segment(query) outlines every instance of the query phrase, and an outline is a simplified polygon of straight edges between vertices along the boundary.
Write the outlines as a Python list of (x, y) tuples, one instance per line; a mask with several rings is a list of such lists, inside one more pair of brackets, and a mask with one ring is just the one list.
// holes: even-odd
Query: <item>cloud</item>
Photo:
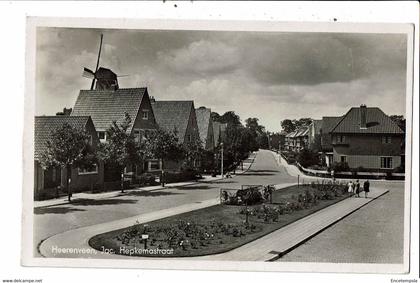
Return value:
[(219, 113), (232, 110), (238, 113), (244, 121), (247, 117), (256, 117), (270, 130), (279, 130), (281, 119), (305, 117), (319, 118), (326, 115), (342, 115), (351, 107), (364, 103), (382, 108), (386, 113), (405, 113), (406, 38), (402, 35), (376, 34), (283, 33), (191, 31), (151, 31), (42, 28), (37, 34), (36, 114), (53, 114), (65, 107), (72, 107), (80, 89), (90, 88), (90, 80), (81, 76), (83, 67), (94, 68), (96, 63), (100, 33), (104, 33), (104, 42), (100, 65), (111, 69), (119, 75), (130, 75), (118, 78), (120, 87), (148, 87), (150, 95), (162, 100), (177, 99), (193, 99), (196, 107), (206, 106)]
[(210, 74), (215, 74), (228, 72), (234, 70), (240, 61), (240, 54), (236, 47), (228, 45), (224, 43), (216, 41), (201, 40), (199, 41), (194, 41), (185, 48), (173, 50), (169, 52), (158, 52), (159, 59), (173, 71), (178, 72), (189, 72), (203, 75)]

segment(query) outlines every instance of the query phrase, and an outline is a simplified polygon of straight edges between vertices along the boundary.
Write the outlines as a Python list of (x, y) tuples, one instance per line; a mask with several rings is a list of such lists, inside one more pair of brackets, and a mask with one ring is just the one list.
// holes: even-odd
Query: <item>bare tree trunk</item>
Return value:
[(160, 179), (162, 188), (163, 187), (165, 187), (165, 183), (164, 176), (165, 172), (164, 171), (164, 161), (162, 157), (162, 161), (161, 165), (162, 163), (161, 167), (162, 165), (161, 172), (161, 177)]
[(71, 202), (72, 193), (71, 190), (69, 183), (69, 178), (71, 178), (71, 165), (66, 165), (66, 188), (68, 196), (68, 201)]
[(121, 183), (121, 192), (124, 193), (124, 167), (121, 171), (120, 169)]

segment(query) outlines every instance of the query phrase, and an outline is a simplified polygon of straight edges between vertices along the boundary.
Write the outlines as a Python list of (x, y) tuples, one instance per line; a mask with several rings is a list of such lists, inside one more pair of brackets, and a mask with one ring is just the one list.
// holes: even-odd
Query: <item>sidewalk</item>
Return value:
[[(258, 239), (226, 253), (221, 254), (187, 258), (191, 260), (267, 261), (278, 259), (281, 256), (306, 240), (332, 225), (388, 191), (384, 189), (372, 188), (369, 198), (349, 198), (319, 211)], [(93, 236), (111, 231), (128, 227), (132, 225), (136, 222), (143, 223), (215, 205), (219, 203), (219, 198), (198, 202), (135, 216), (120, 220), (80, 228), (64, 232), (53, 236), (42, 242), (39, 248), (40, 253), (45, 257), (88, 258), (102, 258), (110, 259), (114, 258), (123, 259), (160, 259), (158, 258), (131, 257), (113, 254), (105, 254), (92, 249), (88, 243), (89, 239)], [(55, 247), (91, 251), (86, 253), (57, 253)], [(284, 184), (282, 185), (277, 185), (275, 189), (280, 189), (284, 187), (290, 186), (290, 184)]]
[[(165, 188), (159, 185), (143, 187), (139, 187), (132, 189), (125, 190), (125, 193), (121, 193), (121, 191), (113, 191), (101, 193), (91, 193), (85, 192), (77, 193), (73, 194), (72, 202), (77, 202), (78, 199), (96, 199), (94, 200), (101, 199), (110, 198), (120, 196), (132, 191), (148, 191), (161, 190), (161, 189), (192, 185), (200, 183), (204, 183), (216, 181), (221, 179), (220, 175), (216, 177), (207, 176), (203, 176), (203, 179), (196, 181), (182, 182), (165, 184)], [(39, 201), (34, 201), (34, 208), (51, 206), (69, 204), (67, 197), (68, 196), (64, 196), (59, 198), (49, 200)]]
[[(125, 193), (121, 193), (120, 191), (113, 191), (95, 194), (86, 192), (77, 193), (73, 194), (72, 202), (77, 202), (78, 199), (95, 199), (95, 200), (115, 197), (123, 195), (128, 192), (141, 190), (142, 191), (151, 191), (184, 186), (194, 185), (198, 183), (205, 183), (217, 181), (222, 179), (220, 175), (215, 177), (209, 176), (203, 176), (203, 179), (196, 181), (173, 183), (166, 184), (164, 188), (160, 185), (143, 187), (139, 187), (132, 189), (125, 190)], [(34, 208), (45, 207), (60, 205), (69, 204), (67, 197), (68, 196), (64, 196), (59, 198), (49, 200), (39, 201), (34, 201)], [(256, 158), (257, 154), (253, 152), (248, 159), (244, 160), (243, 165), (243, 171), (241, 166), (237, 167), (235, 175), (239, 175), (244, 173), (248, 171)]]

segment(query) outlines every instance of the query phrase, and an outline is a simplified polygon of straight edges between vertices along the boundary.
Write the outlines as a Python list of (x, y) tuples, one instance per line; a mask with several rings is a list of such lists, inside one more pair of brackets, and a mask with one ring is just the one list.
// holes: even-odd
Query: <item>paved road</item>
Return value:
[(295, 178), (288, 175), (284, 169), (279, 169), (272, 153), (268, 151), (260, 151), (257, 154), (253, 163), (247, 172), (229, 179), (222, 180), (211, 183), (198, 183), (194, 185), (184, 187), (166, 188), (161, 190), (149, 191), (135, 191), (116, 197), (105, 199), (80, 201), (70, 204), (49, 207), (35, 208), (34, 225), (34, 241), (35, 253), (38, 254), (36, 247), (43, 240), (53, 235), (77, 228), (126, 218), (141, 214), (178, 206), (190, 203), (195, 203), (218, 198), (220, 188), (238, 188), (243, 184), (273, 184), (294, 182)]

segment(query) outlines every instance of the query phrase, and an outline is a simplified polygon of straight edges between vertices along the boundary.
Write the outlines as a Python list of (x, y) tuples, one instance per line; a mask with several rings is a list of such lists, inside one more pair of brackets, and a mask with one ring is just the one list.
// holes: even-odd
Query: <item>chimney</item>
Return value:
[(152, 104), (156, 102), (155, 98), (153, 97), (155, 96), (150, 96), (150, 103)]
[(365, 104), (362, 104), (360, 107), (360, 128), (363, 129), (367, 129), (367, 108)]

